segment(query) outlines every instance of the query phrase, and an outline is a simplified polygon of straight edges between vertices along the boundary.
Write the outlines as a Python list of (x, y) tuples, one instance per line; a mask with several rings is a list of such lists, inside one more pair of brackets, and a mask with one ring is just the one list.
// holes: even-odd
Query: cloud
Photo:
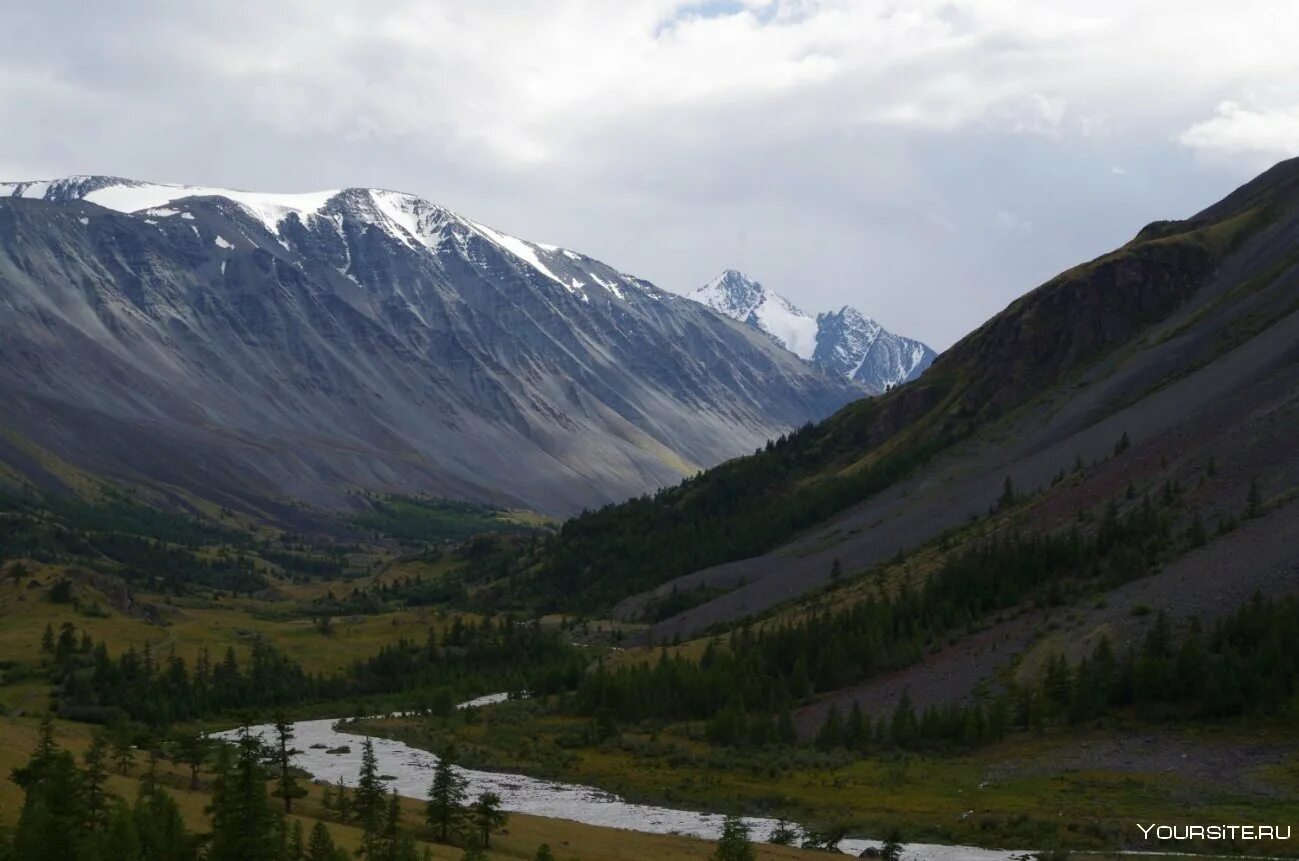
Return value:
[(1214, 116), (1190, 126), (1177, 137), (1178, 141), (1184, 145), (1196, 149), (1228, 153), (1259, 153), (1281, 157), (1299, 156), (1299, 104), (1276, 108), (1262, 109), (1249, 108), (1233, 101), (1225, 101), (1218, 105)]
[[(220, 4), (0, 0), (8, 40), (0, 61), (0, 179), (87, 172), (284, 191), (371, 184), (414, 192), (520, 235), (574, 247), (685, 293), (726, 266), (740, 266), (813, 310), (853, 304), (898, 330), (944, 346), (1047, 276), (1123, 241), (1147, 220), (1184, 215), (1227, 191), (1256, 166), (1195, 156), (1232, 139), (1283, 153), (1287, 111), (1238, 105), (1291, 105), (1276, 88), (1299, 79), (1299, 5), (1283, 0), (1057, 0), (638, 0), (635, 4), (602, 0), (284, 0), (228, 0)], [(1008, 213), (1033, 228), (1031, 242), (990, 213)]]

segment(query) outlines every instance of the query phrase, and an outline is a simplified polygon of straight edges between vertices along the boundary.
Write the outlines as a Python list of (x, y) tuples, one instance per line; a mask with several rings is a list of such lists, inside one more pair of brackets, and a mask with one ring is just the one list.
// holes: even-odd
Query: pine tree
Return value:
[(797, 736), (790, 710), (787, 708), (782, 709), (777, 719), (776, 730), (776, 737), (778, 742), (783, 745), (794, 745), (797, 741)]
[(507, 821), (507, 815), (501, 808), (501, 799), (496, 793), (488, 791), (481, 794), (472, 806), (471, 814), (474, 825), (478, 830), (481, 840), (481, 845), (485, 850), (490, 848), (490, 832), (504, 827)]
[(543, 843), (538, 848), (534, 856), (534, 861), (555, 861), (555, 857), (552, 852), (548, 844)]
[(367, 736), (363, 743), (361, 763), (357, 785), (353, 794), (352, 809), (355, 820), (362, 829), (364, 834), (372, 837), (377, 834), (381, 824), (386, 798), (386, 794), (378, 774), (377, 762), (372, 739)]
[[(170, 861), (190, 861), (197, 858), (198, 851), (195, 837), (188, 832), (178, 806), (173, 798), (156, 782), (156, 769), (147, 781), (142, 781), (134, 811), (135, 829), (141, 848), (141, 856), (146, 859), (156, 859)], [(273, 852), (269, 857), (275, 857)]]
[(1007, 475), (1004, 480), (1002, 495), (999, 497), (997, 506), (998, 510), (1004, 510), (1014, 505), (1016, 501), (1016, 495), (1011, 477)]
[(199, 773), (202, 766), (207, 760), (212, 748), (213, 743), (210, 738), (199, 732), (182, 732), (174, 737), (174, 753), (177, 761), (188, 766), (190, 770), (189, 789), (196, 792), (199, 788)]
[(450, 762), (451, 751), (448, 749), (439, 756), (433, 780), (430, 786), (426, 808), (426, 822), (436, 831), (438, 840), (444, 843), (449, 841), (452, 832), (463, 816), (463, 805), (466, 798), (467, 780), (455, 772)]
[(282, 800), (285, 814), (291, 814), (293, 800), (307, 794), (307, 790), (299, 785), (293, 771), (292, 761), (294, 756), (299, 755), (302, 751), (292, 747), (291, 742), (295, 735), (293, 727), (282, 714), (277, 716), (274, 725), (276, 740), (273, 752), (273, 760), (279, 774), (275, 791), (275, 795)]
[(790, 826), (784, 819), (780, 819), (767, 839), (768, 843), (787, 846), (794, 845), (798, 837), (797, 831)]
[(711, 857), (715, 861), (753, 861), (756, 857), (755, 851), (750, 839), (748, 826), (741, 818), (733, 816), (727, 816), (723, 824), (721, 836), (716, 849)]
[(107, 793), (105, 787), (108, 771), (106, 762), (108, 753), (108, 742), (103, 733), (96, 733), (89, 748), (84, 755), (85, 770), (83, 780), (85, 793), (86, 823), (90, 830), (97, 830), (106, 823), (108, 817), (107, 802)]
[(895, 826), (890, 832), (882, 846), (880, 852), (880, 858), (884, 861), (900, 861), (904, 847), (901, 841), (901, 836), (899, 831)]
[(824, 752), (842, 746), (844, 734), (843, 720), (837, 705), (831, 704), (827, 717), (817, 735), (816, 742), (816, 747)]
[(352, 803), (346, 786), (340, 776), (337, 781), (336, 785), (335, 802), (335, 809), (340, 822), (346, 824), (350, 822), (352, 815)]
[(306, 861), (343, 861), (347, 857), (345, 852), (336, 848), (328, 828), (321, 822), (317, 821), (311, 832), (306, 852)]
[(282, 821), (271, 805), (265, 776), (262, 770), (262, 744), (244, 729), (237, 741), (235, 759), (231, 762), (229, 750), (224, 745), (219, 754), (216, 778), (213, 783), (210, 811), (213, 823), (212, 838), (207, 857), (208, 861), (276, 861), (282, 839), (277, 839), (282, 833)]
[(76, 858), (83, 831), (81, 824), (84, 815), (83, 784), (74, 759), (68, 752), (59, 749), (54, 740), (52, 720), (48, 715), (42, 721), (37, 747), (27, 764), (14, 770), (11, 778), (25, 793), (13, 839), (14, 855), (18, 859)]
[(134, 760), (134, 750), (129, 737), (123, 732), (118, 732), (112, 739), (112, 748), (111, 757), (119, 773), (127, 775)]
[(334, 813), (334, 799), (333, 788), (331, 784), (325, 783), (322, 789), (320, 803), (322, 811), (327, 815)]
[(289, 839), (287, 851), (288, 857), (291, 861), (304, 861), (305, 857), (305, 843), (303, 827), (301, 820), (294, 819), (292, 828)]

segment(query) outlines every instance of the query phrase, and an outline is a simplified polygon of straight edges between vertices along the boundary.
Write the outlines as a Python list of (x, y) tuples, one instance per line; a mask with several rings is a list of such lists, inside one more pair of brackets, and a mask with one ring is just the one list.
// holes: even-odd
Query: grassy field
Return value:
[[(798, 753), (745, 755), (716, 750), (673, 732), (647, 733), (624, 732), (620, 739), (589, 747), (580, 743), (580, 721), (541, 714), (523, 704), (510, 704), (479, 722), (406, 720), (370, 722), (376, 732), (435, 750), (454, 739), (458, 759), (479, 767), (489, 766), (598, 786), (635, 799), (688, 807), (782, 816), (812, 825), (848, 825), (857, 833), (878, 836), (897, 824), (911, 840), (1019, 848), (1062, 846), (1088, 850), (1141, 845), (1135, 822), (1190, 823), (1293, 823), (1299, 821), (1299, 749), (1293, 727), (1225, 727), (1194, 731), (1170, 730), (1152, 739), (1158, 750), (1169, 750), (1167, 766), (1159, 756), (1097, 755), (1114, 742), (1116, 732), (1096, 730), (1066, 735), (1019, 736), (963, 756), (893, 755), (858, 757)], [(1299, 855), (1299, 849), (1281, 843), (1244, 847), (1253, 852)], [(1210, 761), (1196, 769), (1178, 766), (1179, 750)]]
[(303, 585), (286, 585), (273, 600), (225, 597), (219, 600), (197, 597), (179, 599), (144, 596), (152, 603), (162, 605), (162, 623), (114, 607), (108, 597), (81, 583), (73, 589), (81, 605), (55, 604), (45, 598), (50, 586), (61, 574), (60, 568), (26, 563), (30, 573), (19, 581), (0, 577), (0, 654), (8, 661), (30, 666), (40, 663), (40, 635), (48, 623), (56, 631), (67, 621), (116, 653), (132, 645), (138, 649), (149, 642), (157, 655), (173, 650), (189, 661), (204, 647), (217, 659), (231, 646), (242, 654), (257, 637), (264, 637), (303, 665), (308, 672), (335, 672), (402, 638), (423, 641), (431, 628), (440, 633), (454, 618), (429, 608), (334, 618), (329, 637), (319, 632), (301, 604), (332, 589), (345, 594), (358, 584), (352, 581), (319, 581)]
[[(703, 861), (711, 856), (714, 846), (707, 841), (670, 835), (649, 835), (546, 818), (515, 814), (510, 816), (505, 832), (494, 836), (490, 859), (532, 859), (540, 843), (548, 843), (559, 861), (645, 861), (652, 858), (668, 861)], [(7, 776), (12, 768), (26, 761), (34, 748), (37, 736), (37, 720), (0, 717), (0, 773)], [(178, 802), (189, 827), (200, 832), (211, 826), (205, 808), (210, 801), (206, 791), (188, 791), (188, 773), (164, 761), (159, 769), (164, 781)], [(88, 746), (92, 729), (86, 725), (61, 722), (56, 726), (56, 739), (60, 746), (79, 754)], [(12, 825), (16, 819), (22, 796), (18, 787), (6, 779), (0, 782), (0, 825)], [(295, 813), (308, 831), (321, 814), (320, 787), (311, 785), (308, 797), (298, 802)], [(142, 757), (128, 774), (114, 774), (110, 779), (110, 791), (131, 800), (137, 794)], [(761, 845), (757, 856), (764, 861), (793, 861), (821, 857), (825, 855), (789, 848)], [(413, 799), (404, 800), (404, 825), (419, 837), (427, 837), (423, 822), (423, 802)], [(337, 843), (352, 851), (359, 845), (359, 829), (326, 820)], [(435, 860), (444, 861), (461, 858), (462, 849), (422, 840), (419, 851), (427, 847)], [(204, 775), (204, 788), (211, 775)]]

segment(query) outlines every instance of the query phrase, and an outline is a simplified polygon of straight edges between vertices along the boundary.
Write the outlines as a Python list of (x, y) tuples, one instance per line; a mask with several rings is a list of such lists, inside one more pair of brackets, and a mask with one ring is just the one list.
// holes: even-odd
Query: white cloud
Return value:
[(1191, 148), (1228, 153), (1259, 153), (1281, 157), (1299, 156), (1299, 104), (1276, 108), (1260, 109), (1247, 107), (1233, 101), (1227, 101), (1218, 105), (1214, 116), (1189, 127), (1178, 136), (1179, 142)]

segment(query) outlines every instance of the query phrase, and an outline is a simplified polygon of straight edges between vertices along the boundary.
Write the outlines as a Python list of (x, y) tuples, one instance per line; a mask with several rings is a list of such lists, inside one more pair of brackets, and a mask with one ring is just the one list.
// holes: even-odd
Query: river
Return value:
[[(506, 811), (649, 833), (690, 835), (707, 839), (718, 839), (724, 816), (629, 802), (611, 793), (591, 787), (561, 783), (512, 774), (456, 768), (466, 778), (471, 798), (487, 790), (498, 794)], [(294, 745), (304, 751), (294, 759), (297, 765), (317, 780), (354, 786), (359, 769), (363, 736), (334, 729), (338, 719), (296, 721)], [(438, 757), (396, 740), (372, 737), (380, 775), (390, 776), (385, 785), (406, 797), (424, 799)], [(903, 856), (906, 861), (1011, 861), (1025, 857), (1026, 851), (991, 850), (972, 847), (907, 843)], [(754, 840), (762, 840), (776, 826), (775, 819), (745, 818)], [(844, 853), (855, 857), (869, 847), (879, 847), (879, 840), (845, 839), (839, 845)], [(461, 703), (461, 708), (491, 705), (507, 698), (502, 693)], [(249, 732), (269, 742), (274, 734), (270, 724), (250, 727)], [(231, 741), (237, 737), (238, 729), (213, 734), (215, 738)], [(348, 752), (328, 753), (346, 747)]]

